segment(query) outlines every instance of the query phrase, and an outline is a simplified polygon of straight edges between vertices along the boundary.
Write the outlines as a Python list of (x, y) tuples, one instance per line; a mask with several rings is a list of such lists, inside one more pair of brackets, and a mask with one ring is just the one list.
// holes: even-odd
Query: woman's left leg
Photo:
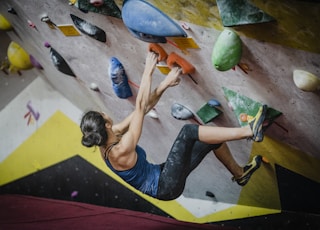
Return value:
[(163, 166), (162, 171), (160, 175), (159, 181), (157, 198), (163, 200), (171, 200), (176, 198), (181, 195), (184, 189), (186, 180), (187, 177), (194, 168), (196, 168), (206, 155), (212, 150), (218, 148), (221, 144), (207, 144), (199, 141), (198, 135), (198, 131), (199, 125), (190, 124), (184, 126), (181, 130), (175, 141), (173, 145), (166, 161)]

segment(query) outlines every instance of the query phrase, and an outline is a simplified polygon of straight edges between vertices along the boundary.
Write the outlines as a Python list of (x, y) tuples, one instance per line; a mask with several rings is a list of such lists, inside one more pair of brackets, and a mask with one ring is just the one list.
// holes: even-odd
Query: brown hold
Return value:
[(165, 61), (163, 60), (167, 59), (168, 56), (165, 50), (159, 45), (155, 43), (150, 43), (149, 46), (149, 51), (156, 52), (154, 53), (158, 54), (158, 61)]
[(173, 52), (168, 56), (167, 63), (167, 64), (169, 68), (173, 68), (175, 65), (181, 67), (182, 69), (182, 74), (191, 74), (195, 72), (195, 67), (190, 63), (186, 60), (174, 52)]
[(262, 161), (265, 163), (270, 163), (270, 161), (268, 160), (269, 159), (264, 156), (262, 156)]

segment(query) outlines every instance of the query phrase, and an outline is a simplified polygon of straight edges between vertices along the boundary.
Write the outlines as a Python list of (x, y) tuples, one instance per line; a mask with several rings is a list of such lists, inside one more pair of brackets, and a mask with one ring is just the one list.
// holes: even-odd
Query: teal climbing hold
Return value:
[(224, 26), (237, 26), (241, 25), (261, 23), (273, 21), (275, 20), (274, 18), (257, 7), (253, 5), (247, 0), (216, 0), (217, 3), (221, 19)]

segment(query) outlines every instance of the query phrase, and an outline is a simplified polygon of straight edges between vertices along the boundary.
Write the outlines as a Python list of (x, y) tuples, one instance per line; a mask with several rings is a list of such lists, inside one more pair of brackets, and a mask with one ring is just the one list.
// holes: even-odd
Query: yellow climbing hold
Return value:
[(1, 14), (0, 15), (0, 30), (11, 30), (12, 28), (12, 27), (9, 21)]
[(30, 56), (20, 45), (13, 41), (9, 44), (7, 52), (8, 59), (11, 65), (10, 68), (13, 69), (19, 69), (23, 70), (30, 69), (33, 67), (31, 62), (30, 60)]

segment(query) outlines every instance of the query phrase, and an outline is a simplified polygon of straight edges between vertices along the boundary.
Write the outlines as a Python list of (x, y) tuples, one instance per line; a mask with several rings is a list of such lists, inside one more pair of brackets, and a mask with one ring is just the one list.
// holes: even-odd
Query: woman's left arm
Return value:
[[(159, 100), (161, 96), (167, 87), (164, 87), (164, 85), (159, 85), (158, 87), (154, 89), (149, 98), (149, 102), (146, 109), (145, 114), (147, 114), (156, 104)], [(131, 121), (134, 113), (132, 111), (126, 118), (119, 123), (115, 124), (113, 127), (114, 132), (122, 135), (127, 131)]]
[[(155, 104), (155, 100), (157, 102), (165, 89), (162, 87), (163, 89), (159, 91), (157, 87), (150, 95), (152, 74), (155, 68), (155, 66), (157, 62), (157, 57), (155, 53), (151, 52), (149, 52), (146, 59), (146, 65), (142, 76), (141, 83), (138, 94), (136, 100), (136, 106), (135, 110), (137, 109), (137, 103), (141, 103), (142, 106), (142, 103), (144, 108), (142, 108), (144, 114), (148, 113), (153, 107)], [(122, 135), (127, 132), (133, 117), (135, 111), (133, 111), (132, 113), (127, 116), (124, 120), (119, 123), (114, 125), (113, 130), (114, 132)], [(148, 99), (150, 98), (151, 100)]]
[(134, 151), (142, 132), (142, 128), (143, 124), (144, 116), (147, 111), (149, 100), (151, 88), (152, 80), (152, 74), (155, 68), (157, 60), (157, 56), (154, 52), (149, 52), (146, 59), (146, 64), (145, 69), (143, 73), (139, 90), (136, 101), (135, 109), (132, 114), (131, 120), (128, 124), (128, 130), (122, 137), (119, 143), (122, 147), (122, 151), (130, 153), (130, 152)]
[[(180, 80), (181, 79), (177, 78), (181, 73), (181, 69), (174, 67), (167, 76), (153, 91), (150, 95), (146, 110), (145, 109), (145, 114), (149, 112), (157, 103), (167, 88), (175, 86), (179, 84)], [(133, 116), (133, 111), (131, 114), (126, 117), (123, 121), (113, 126), (114, 132), (122, 135), (127, 131)]]

